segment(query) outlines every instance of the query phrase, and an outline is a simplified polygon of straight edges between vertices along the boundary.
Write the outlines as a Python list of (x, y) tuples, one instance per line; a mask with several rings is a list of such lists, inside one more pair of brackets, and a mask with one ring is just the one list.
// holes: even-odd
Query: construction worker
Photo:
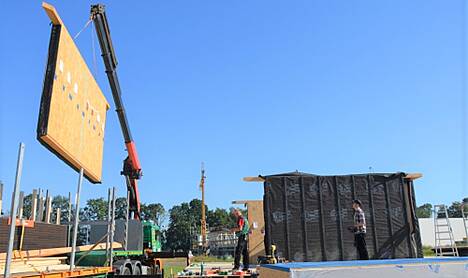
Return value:
[(239, 270), (240, 266), (240, 258), (242, 253), (243, 259), (243, 271), (248, 271), (249, 267), (248, 242), (247, 244), (248, 234), (250, 229), (248, 219), (243, 216), (241, 211), (237, 209), (232, 209), (232, 213), (237, 219), (237, 227), (231, 230), (231, 232), (235, 232), (238, 238), (237, 247), (236, 245), (235, 253), (234, 266), (233, 271)]
[(362, 202), (359, 200), (353, 200), (352, 207), (354, 211), (354, 225), (351, 230), (354, 232), (354, 237), (355, 241), (354, 245), (356, 246), (359, 260), (368, 260), (369, 258), (365, 239), (366, 233), (366, 223), (365, 216), (364, 212), (362, 208)]

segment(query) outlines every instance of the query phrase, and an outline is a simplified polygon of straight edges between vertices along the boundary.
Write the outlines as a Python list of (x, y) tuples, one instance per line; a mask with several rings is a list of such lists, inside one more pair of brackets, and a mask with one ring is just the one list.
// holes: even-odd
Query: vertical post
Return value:
[(114, 186), (112, 189), (112, 207), (111, 226), (110, 245), (110, 255), (111, 253), (110, 260), (110, 264), (108, 265), (112, 266), (113, 264), (113, 255), (112, 257), (113, 251), (114, 234), (115, 228), (115, 205), (116, 201), (115, 188)]
[(4, 182), (0, 181), (0, 215), (2, 215), (2, 207), (3, 191), (3, 183)]
[(4, 271), (4, 278), (10, 278), (10, 270), (13, 251), (14, 239), (15, 230), (16, 226), (16, 218), (17, 206), (19, 194), (21, 175), (22, 173), (23, 161), (25, 145), (22, 143), (20, 143), (19, 148), (17, 165), (15, 183), (12, 198), (10, 214), (11, 220), (10, 226), (8, 246)]
[(43, 195), (43, 191), (41, 190), (39, 194), (39, 201), (37, 217), (37, 221), (41, 222), (43, 221), (44, 207), (44, 199), (42, 195)]
[(35, 188), (32, 193), (32, 199), (31, 210), (31, 214), (30, 218), (33, 222), (34, 221), (36, 220), (37, 212), (37, 191)]
[(125, 231), (124, 240), (124, 250), (128, 251), (128, 234), (129, 216), (129, 207), (130, 191), (128, 190), (127, 189), (126, 207), (126, 213), (125, 226), (124, 233)]
[(17, 214), (19, 219), (22, 219), (23, 217), (23, 212), (24, 196), (24, 192), (22, 191), (20, 191), (18, 205), (18, 212)]
[(69, 192), (68, 195), (68, 206), (67, 221), (68, 237), (68, 241), (67, 239), (68, 245), (66, 246), (71, 246), (71, 232), (72, 210), (72, 201), (71, 192)]
[(109, 247), (110, 242), (111, 224), (111, 214), (112, 216), (111, 209), (111, 197), (112, 192), (110, 187), (108, 190), (108, 210), (107, 221), (108, 221), (107, 225), (107, 229), (106, 248), (106, 263), (108, 263), (110, 267), (110, 258), (112, 254), (110, 252), (110, 245)]
[(56, 216), (55, 223), (56, 225), (60, 225), (61, 223), (61, 208), (57, 208), (56, 211)]
[(71, 192), (69, 192), (68, 197), (68, 211), (67, 216), (69, 224), (70, 225), (72, 217), (72, 207)]
[(74, 269), (75, 265), (75, 258), (76, 248), (77, 238), (79, 219), (79, 209), (80, 195), (83, 178), (83, 168), (80, 169), (78, 184), (77, 191), (75, 199), (75, 213), (73, 229), (72, 249), (70, 261), (70, 271)]
[(52, 201), (52, 197), (50, 196), (48, 196), (46, 200), (46, 204), (45, 217), (45, 221), (46, 223), (50, 223), (51, 221), (51, 215), (52, 209), (51, 205)]

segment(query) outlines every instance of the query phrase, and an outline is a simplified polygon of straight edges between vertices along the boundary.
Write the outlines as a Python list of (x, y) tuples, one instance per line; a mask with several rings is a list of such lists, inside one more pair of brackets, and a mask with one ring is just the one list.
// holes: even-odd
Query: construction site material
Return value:
[(185, 277), (199, 277), (222, 278), (226, 278), (230, 277), (234, 278), (245, 277), (258, 277), (257, 273), (256, 268), (250, 268), (248, 271), (232, 270), (233, 264), (231, 263), (210, 262), (206, 263), (202, 262), (203, 263), (194, 263), (187, 267), (182, 271), (178, 273), (176, 277), (182, 278)]
[(285, 174), (273, 175), (264, 177), (265, 246), (268, 252), (272, 244), (276, 245), (278, 256), (290, 261), (321, 261), (352, 260), (357, 259), (356, 248), (354, 244), (354, 234), (346, 229), (354, 225), (351, 205), (353, 199), (361, 199), (366, 216), (367, 232), (366, 238), (368, 251), (371, 258), (379, 259), (390, 258), (403, 258), (422, 257), (422, 249), (417, 218), (415, 214), (415, 205), (413, 181), (405, 178), (406, 174), (402, 173), (384, 174), (369, 174), (338, 176), (320, 176), (304, 173), (294, 172)]
[[(20, 247), (20, 243), (22, 242), (22, 250), (30, 250), (61, 247), (67, 246), (67, 226), (64, 226), (24, 220), (26, 227), (22, 236), (22, 220), (17, 219), (17, 225), (15, 229), (15, 237), (13, 247), (17, 251)], [(9, 219), (5, 217), (0, 219), (0, 238), (4, 239), (8, 239), (8, 231), (10, 226), (8, 223)], [(7, 240), (0, 240), (0, 252), (6, 252), (7, 248)], [(31, 229), (28, 224), (28, 223), (34, 225)]]
[(231, 202), (234, 204), (242, 204), (246, 207), (248, 220), (251, 226), (248, 238), (249, 261), (252, 263), (256, 263), (259, 256), (265, 256), (264, 234), (265, 228), (264, 216), (263, 207), (263, 200), (239, 200)]
[[(79, 277), (106, 277), (106, 274), (111, 271), (111, 267), (80, 267), (76, 268), (72, 271), (69, 271), (69, 265), (65, 264), (54, 264), (46, 265), (34, 263), (27, 262), (26, 260), (21, 267), (13, 265), (11, 273), (12, 277), (19, 278), (56, 278)], [(0, 278), (5, 277), (2, 275), (0, 275)]]
[(447, 208), (445, 205), (434, 205), (434, 211), (433, 215), (434, 219), (435, 241), (435, 248), (434, 246), (436, 256), (459, 256), (457, 246), (454, 237), (453, 232), (448, 215)]
[(428, 258), (424, 259), (418, 258), (416, 259), (390, 259), (386, 260), (352, 261), (318, 262), (315, 263), (307, 262), (266, 265), (260, 266), (259, 271), (260, 277), (277, 278), (339, 278), (343, 277), (352, 278), (371, 278), (375, 277), (386, 278), (392, 278), (396, 277), (403, 278), (426, 278), (435, 277), (439, 278), (468, 277), (468, 269), (466, 266), (468, 262), (468, 258)]
[(44, 2), (43, 7), (52, 22), (52, 27), (45, 75), (38, 122), (37, 133), (38, 141), (78, 172), (83, 167), (85, 176), (90, 182), (97, 183), (101, 182), (102, 170), (102, 162), (106, 115), (109, 105), (70, 35), (54, 7)]
[[(13, 251), (12, 255), (12, 259), (30, 258), (37, 257), (44, 257), (57, 256), (67, 254), (71, 252), (71, 247), (63, 247), (59, 248), (53, 248), (33, 250), (21, 251)], [(90, 250), (93, 245), (85, 245), (81, 246), (77, 246), (76, 249), (77, 252)], [(93, 250), (104, 250), (106, 247), (104, 243), (102, 244), (98, 244)], [(113, 248), (120, 248), (123, 246), (119, 243), (115, 242), (113, 244)], [(6, 253), (0, 253), (0, 260), (4, 260), (6, 257)]]

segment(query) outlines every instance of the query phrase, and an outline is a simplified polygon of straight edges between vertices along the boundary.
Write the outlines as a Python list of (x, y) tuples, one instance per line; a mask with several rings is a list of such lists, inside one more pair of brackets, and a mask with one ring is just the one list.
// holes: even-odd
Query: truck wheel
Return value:
[(136, 266), (134, 270), (133, 276), (134, 275), (141, 275), (141, 271), (140, 267)]
[(122, 271), (121, 275), (132, 275), (131, 270), (129, 267), (124, 267), (123, 271)]

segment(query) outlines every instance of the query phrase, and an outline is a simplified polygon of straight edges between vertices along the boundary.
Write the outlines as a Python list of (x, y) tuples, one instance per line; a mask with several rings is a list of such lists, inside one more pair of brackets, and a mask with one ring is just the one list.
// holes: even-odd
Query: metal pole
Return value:
[(0, 181), (0, 215), (2, 215), (2, 204), (3, 192), (3, 188), (4, 186), (2, 181)]
[(72, 209), (72, 205), (71, 192), (69, 192), (68, 197), (68, 213), (67, 215), (68, 221), (67, 225), (68, 229), (68, 235), (67, 246), (70, 246), (71, 244), (71, 229)]
[(83, 167), (82, 169), (81, 167), (79, 176), (78, 185), (75, 201), (75, 214), (73, 230), (73, 234), (72, 249), (70, 263), (70, 271), (74, 269), (76, 248), (77, 238), (78, 229), (79, 217), (79, 209), (80, 195), (83, 178)]
[(107, 219), (108, 223), (107, 228), (106, 249), (106, 263), (109, 263), (110, 266), (110, 256), (111, 258), (110, 248), (109, 243), (110, 245), (110, 239), (111, 221), (111, 188), (109, 188), (108, 191), (108, 214)]
[(19, 195), (21, 175), (22, 173), (23, 161), (25, 145), (22, 143), (20, 143), (19, 148), (17, 165), (15, 182), (14, 189), (12, 196), (12, 200), (10, 214), (11, 219), (9, 235), (9, 239), (6, 259), (4, 271), (4, 277), (6, 278), (10, 277), (10, 270), (13, 251), (14, 240), (14, 236), (16, 225), (16, 215)]
[(116, 197), (115, 192), (116, 190), (114, 186), (112, 189), (112, 207), (111, 226), (110, 245), (110, 264), (108, 265), (112, 266), (113, 264), (113, 255), (112, 257), (113, 251), (114, 234), (115, 230), (115, 209)]
[(125, 232), (124, 238), (125, 242), (124, 243), (124, 247), (127, 252), (128, 248), (128, 234), (129, 216), (129, 204), (130, 192), (131, 191), (127, 190), (126, 208), (126, 219), (124, 232)]

